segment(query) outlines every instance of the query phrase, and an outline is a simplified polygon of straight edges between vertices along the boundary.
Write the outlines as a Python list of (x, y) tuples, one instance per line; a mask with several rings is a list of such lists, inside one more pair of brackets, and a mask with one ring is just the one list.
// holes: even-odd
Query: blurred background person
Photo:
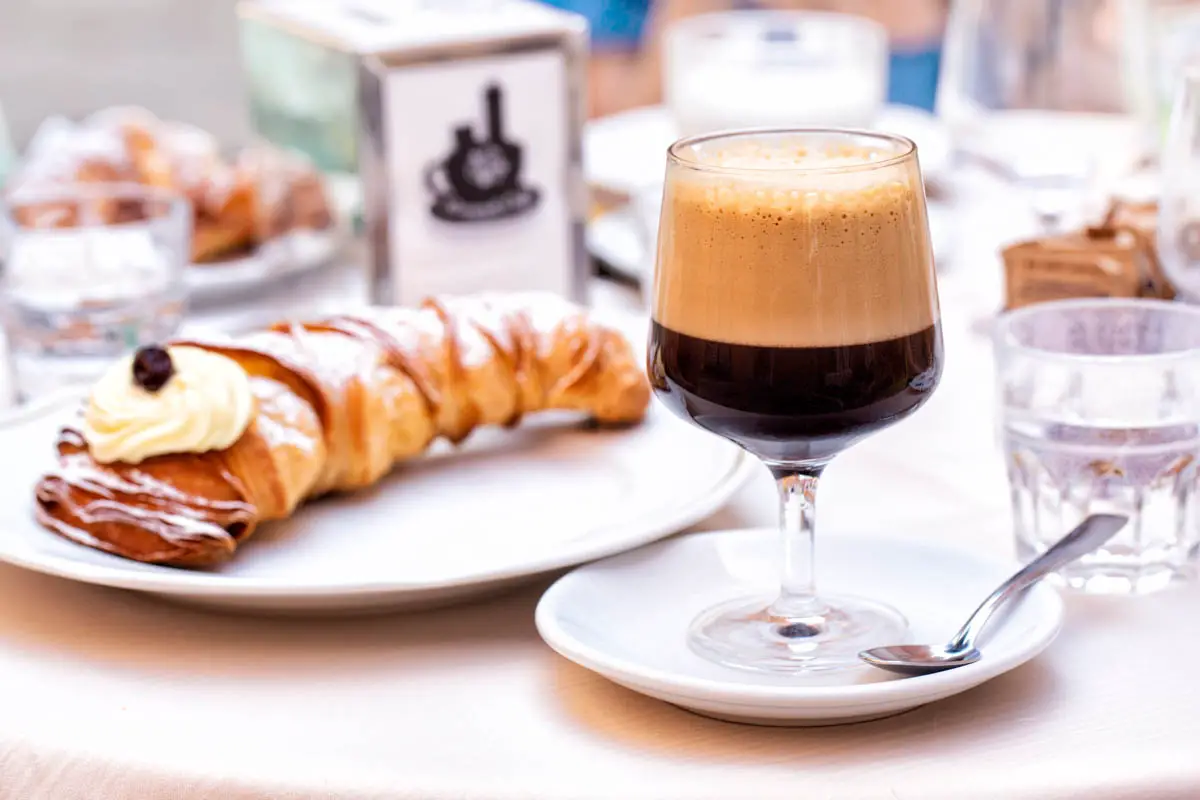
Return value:
[(590, 72), (590, 115), (599, 116), (661, 101), (661, 41), (663, 32), (673, 23), (696, 14), (742, 9), (774, 9), (832, 11), (865, 16), (882, 24), (889, 33), (890, 45), (888, 101), (929, 109), (933, 107), (940, 64), (943, 34), (950, 0), (542, 0), (552, 5), (586, 15), (592, 28), (593, 54)]
[(550, 5), (579, 13), (588, 19), (591, 36), (591, 58), (589, 64), (589, 117), (602, 116), (626, 109), (658, 102), (661, 97), (660, 81), (648, 34), (650, 27), (651, 7), (657, 0), (541, 0)]

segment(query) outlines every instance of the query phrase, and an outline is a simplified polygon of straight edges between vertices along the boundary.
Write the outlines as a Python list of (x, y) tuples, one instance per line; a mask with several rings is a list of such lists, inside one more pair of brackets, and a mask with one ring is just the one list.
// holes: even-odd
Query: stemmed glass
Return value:
[(1145, 4), (1102, 0), (956, 0), (949, 19), (937, 103), (938, 113), (952, 129), (958, 153), (1022, 189), (1047, 230), (1057, 228), (1082, 206), (1085, 194), (1103, 180), (1123, 177), (1154, 149), (1157, 107)]
[(713, 134), (681, 140), (669, 149), (653, 291), (649, 372), (657, 397), (678, 416), (733, 441), (763, 461), (777, 480), (783, 545), (783, 581), (778, 597), (737, 598), (701, 614), (689, 629), (689, 646), (702, 656), (725, 665), (761, 671), (825, 671), (851, 668), (861, 649), (903, 639), (907, 624), (900, 612), (872, 599), (818, 594), (814, 582), (815, 499), (820, 475), (835, 455), (863, 437), (910, 414), (929, 397), (940, 378), (942, 351), (936, 284), (923, 187), (914, 144), (897, 136), (831, 129), (777, 129)]

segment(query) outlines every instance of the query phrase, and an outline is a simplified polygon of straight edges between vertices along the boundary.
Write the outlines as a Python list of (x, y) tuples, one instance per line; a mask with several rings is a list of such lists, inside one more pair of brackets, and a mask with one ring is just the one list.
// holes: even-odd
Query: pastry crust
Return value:
[(136, 465), (96, 463), (77, 429), (65, 428), (58, 441), (59, 466), (36, 486), (36, 515), (44, 526), (72, 540), (131, 559), (189, 567), (214, 565), (228, 559), (261, 522), (288, 517), (303, 500), (331, 492), (352, 491), (374, 484), (397, 463), (418, 457), (439, 436), (458, 443), (480, 425), (516, 425), (525, 414), (548, 409), (579, 411), (602, 423), (631, 423), (643, 419), (650, 393), (639, 359), (621, 334), (592, 320), (585, 310), (552, 295), (511, 294), (430, 300), (420, 309), (382, 308), (300, 324), (281, 324), (272, 329), (224, 342), (186, 342), (231, 357), (248, 373), (256, 403), (255, 418), (240, 439), (224, 451), (156, 456)]

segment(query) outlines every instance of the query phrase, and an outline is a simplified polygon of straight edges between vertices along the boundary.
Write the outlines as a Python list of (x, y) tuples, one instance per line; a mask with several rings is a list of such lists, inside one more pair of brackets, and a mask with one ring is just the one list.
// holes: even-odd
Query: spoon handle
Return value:
[(947, 649), (952, 652), (968, 649), (974, 646), (974, 641), (995, 613), (1010, 601), (1018, 597), (1029, 587), (1048, 574), (1061, 568), (1092, 551), (1110, 539), (1128, 523), (1128, 517), (1114, 514), (1096, 514), (1088, 517), (1074, 529), (1010, 578), (990, 595), (977, 609), (949, 643)]

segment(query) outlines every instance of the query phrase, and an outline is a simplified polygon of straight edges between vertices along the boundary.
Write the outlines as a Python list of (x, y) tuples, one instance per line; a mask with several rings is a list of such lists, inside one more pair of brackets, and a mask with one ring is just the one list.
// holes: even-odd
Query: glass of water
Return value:
[(669, 28), (664, 39), (663, 81), (667, 103), (683, 136), (729, 129), (755, 127), (869, 127), (885, 100), (888, 76), (888, 42), (886, 30), (875, 21), (846, 13), (743, 10), (699, 15), (682, 20)]
[(130, 184), (80, 184), (14, 192), (0, 202), (0, 310), (8, 346), (9, 372), (16, 397), (20, 402), (63, 386), (91, 381), (115, 358), (134, 348), (169, 338), (178, 328), (185, 313), (186, 291), (183, 278), (190, 248), (192, 210), (184, 198), (160, 189)]
[(1025, 561), (1040, 553), (1090, 513), (1114, 512), (1128, 515), (1132, 521), (1106, 545), (1060, 573), (1069, 586), (1095, 593), (1140, 593), (1152, 591), (1191, 574), (1200, 544), (1200, 309), (1183, 304), (1133, 299), (1085, 299), (1038, 304), (1006, 314), (999, 320), (995, 335), (999, 398), (999, 426), (1007, 465), (1018, 555)]

